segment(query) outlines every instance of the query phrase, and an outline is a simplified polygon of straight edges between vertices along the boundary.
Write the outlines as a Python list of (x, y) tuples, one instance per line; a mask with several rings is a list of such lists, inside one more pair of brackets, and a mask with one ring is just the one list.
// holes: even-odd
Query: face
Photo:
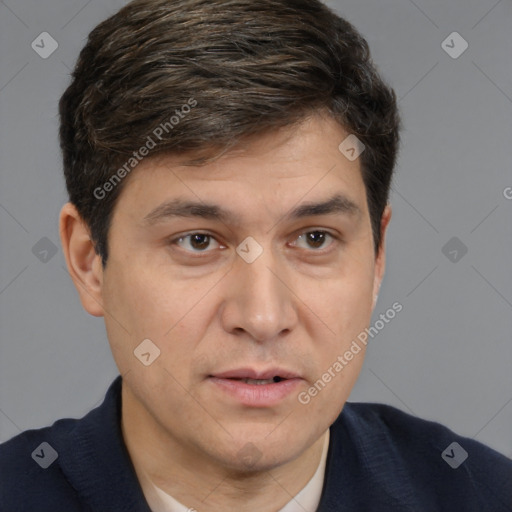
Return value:
[[(109, 234), (109, 258), (101, 277), (101, 297), (109, 341), (129, 399), (168, 436), (192, 452), (230, 468), (243, 469), (248, 457), (255, 459), (253, 469), (273, 467), (296, 458), (317, 440), (339, 415), (363, 364), (364, 347), (338, 371), (335, 364), (370, 321), (374, 298), (382, 277), (384, 256), (375, 257), (369, 213), (359, 161), (349, 162), (337, 148), (347, 135), (331, 118), (313, 117), (299, 127), (265, 135), (203, 167), (182, 166), (183, 156), (144, 160), (130, 176), (116, 206)], [(143, 350), (148, 367), (133, 354), (142, 341), (149, 339)]]

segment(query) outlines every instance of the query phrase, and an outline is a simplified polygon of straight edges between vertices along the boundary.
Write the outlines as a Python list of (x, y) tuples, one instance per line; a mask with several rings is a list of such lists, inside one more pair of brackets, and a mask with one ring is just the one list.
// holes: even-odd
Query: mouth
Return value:
[(277, 405), (287, 397), (300, 383), (302, 379), (297, 373), (283, 369), (276, 368), (260, 371), (254, 369), (247, 368), (243, 369), (233, 370), (212, 375), (210, 375), (208, 380), (214, 384), (216, 389), (221, 392), (223, 396), (228, 396), (230, 400), (234, 399), (243, 405), (251, 407), (269, 407)]
[(300, 378), (299, 374), (293, 371), (283, 368), (276, 367), (263, 370), (259, 370), (252, 368), (242, 368), (225, 371), (210, 375), (212, 377), (226, 379), (260, 381), (278, 382), (289, 379)]
[(233, 378), (230, 380), (234, 380), (246, 383), (246, 384), (255, 385), (263, 385), (277, 383), (287, 379), (283, 378), (279, 376), (274, 376), (273, 378), (269, 379), (261, 379), (239, 378)]

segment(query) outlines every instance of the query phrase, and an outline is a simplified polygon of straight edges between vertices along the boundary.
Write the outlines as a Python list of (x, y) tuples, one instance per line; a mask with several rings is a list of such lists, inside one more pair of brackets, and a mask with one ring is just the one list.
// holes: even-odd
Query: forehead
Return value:
[(120, 208), (129, 204), (132, 210), (140, 209), (145, 215), (160, 202), (169, 201), (172, 197), (187, 198), (198, 202), (237, 205), (242, 210), (250, 209), (251, 205), (262, 204), (279, 198), (282, 208), (298, 207), (302, 202), (307, 203), (324, 201), (338, 193), (365, 211), (366, 197), (359, 159), (352, 161), (346, 158), (338, 148), (349, 134), (331, 117), (315, 116), (296, 126), (265, 134), (245, 141), (215, 160), (199, 166), (189, 165), (189, 161), (194, 159), (194, 154), (180, 155), (168, 155), (144, 159), (133, 172), (120, 197)]

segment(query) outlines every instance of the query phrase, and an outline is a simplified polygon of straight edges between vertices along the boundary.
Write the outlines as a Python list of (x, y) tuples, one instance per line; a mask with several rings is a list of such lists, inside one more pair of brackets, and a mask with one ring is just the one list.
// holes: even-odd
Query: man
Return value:
[(388, 193), (398, 146), (399, 122), (394, 92), (382, 82), (370, 59), (367, 45), (354, 28), (316, 0), (135, 0), (91, 32), (60, 105), (62, 151), (70, 202), (61, 209), (60, 232), (68, 268), (87, 313), (104, 317), (110, 346), (120, 373), (101, 406), (80, 420), (62, 419), (49, 428), (25, 432), (0, 447), (1, 511), (311, 511), (512, 511), (512, 462), (483, 445), (456, 435), (440, 425), (421, 420), (384, 405), (345, 403), (361, 369), (366, 348), (364, 333), (370, 321), (385, 268), (385, 235), (391, 216)]

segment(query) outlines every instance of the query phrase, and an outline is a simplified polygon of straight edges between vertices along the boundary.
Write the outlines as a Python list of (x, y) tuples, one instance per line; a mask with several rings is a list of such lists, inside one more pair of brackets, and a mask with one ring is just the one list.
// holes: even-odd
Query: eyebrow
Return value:
[(196, 217), (200, 218), (224, 221), (231, 217), (230, 213), (215, 205), (180, 199), (174, 199), (165, 202), (158, 206), (144, 217), (144, 223), (152, 225), (174, 217)]
[[(144, 217), (144, 224), (153, 225), (171, 218), (179, 217), (186, 218), (198, 218), (228, 222), (233, 219), (240, 218), (236, 214), (217, 205), (194, 201), (185, 200), (177, 198), (165, 202), (155, 208)], [(340, 214), (351, 216), (357, 216), (361, 214), (361, 209), (356, 203), (344, 195), (337, 194), (325, 201), (304, 203), (294, 208), (283, 217), (291, 220), (314, 216)]]
[(323, 202), (312, 202), (302, 204), (293, 209), (287, 217), (292, 219), (296, 219), (305, 217), (335, 214), (342, 214), (350, 216), (357, 216), (362, 213), (360, 208), (354, 201), (343, 195), (338, 194)]

